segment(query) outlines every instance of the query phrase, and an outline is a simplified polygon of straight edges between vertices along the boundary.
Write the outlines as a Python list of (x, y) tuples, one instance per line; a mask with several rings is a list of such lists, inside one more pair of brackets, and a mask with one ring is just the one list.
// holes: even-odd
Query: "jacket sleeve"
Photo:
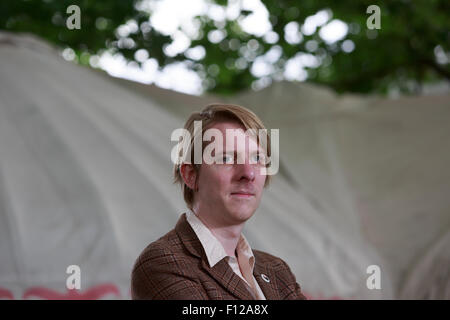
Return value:
[(184, 259), (177, 257), (168, 250), (160, 247), (146, 250), (137, 260), (134, 266), (131, 277), (131, 295), (133, 300), (149, 299), (156, 300), (200, 300), (209, 299), (205, 291), (195, 278), (192, 265), (186, 263)]
[(289, 267), (286, 262), (280, 259), (282, 263), (283, 267), (283, 272), (280, 273), (284, 276), (278, 278), (282, 285), (281, 295), (283, 300), (308, 300), (302, 293), (300, 285), (297, 283), (295, 275), (291, 271)]

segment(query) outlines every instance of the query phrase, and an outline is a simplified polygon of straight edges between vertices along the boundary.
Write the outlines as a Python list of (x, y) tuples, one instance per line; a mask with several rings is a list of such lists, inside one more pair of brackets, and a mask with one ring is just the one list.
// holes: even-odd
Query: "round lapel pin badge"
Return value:
[(261, 278), (266, 282), (269, 283), (270, 281), (269, 277), (267, 275), (263, 274), (261, 274)]

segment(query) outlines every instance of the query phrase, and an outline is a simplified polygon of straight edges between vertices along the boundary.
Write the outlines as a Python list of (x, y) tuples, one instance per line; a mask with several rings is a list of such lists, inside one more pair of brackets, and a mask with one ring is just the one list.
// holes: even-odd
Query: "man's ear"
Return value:
[(188, 164), (184, 163), (180, 165), (180, 173), (182, 178), (184, 182), (190, 189), (195, 190), (196, 188), (196, 177), (197, 179), (196, 172), (192, 164)]

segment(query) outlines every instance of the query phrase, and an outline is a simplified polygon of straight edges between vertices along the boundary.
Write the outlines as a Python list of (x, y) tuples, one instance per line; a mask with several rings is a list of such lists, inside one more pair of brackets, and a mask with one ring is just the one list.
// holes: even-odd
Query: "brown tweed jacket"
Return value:
[[(183, 214), (178, 221), (175, 228), (159, 239), (147, 246), (135, 262), (131, 277), (131, 291), (132, 299), (202, 299), (225, 300), (237, 299), (252, 300), (254, 297), (245, 281), (235, 274), (224, 258), (213, 267), (210, 267), (201, 243)], [(299, 285), (287, 264), (281, 259), (258, 250), (253, 250), (255, 260), (254, 275), (267, 300), (298, 299), (306, 299), (302, 293)]]

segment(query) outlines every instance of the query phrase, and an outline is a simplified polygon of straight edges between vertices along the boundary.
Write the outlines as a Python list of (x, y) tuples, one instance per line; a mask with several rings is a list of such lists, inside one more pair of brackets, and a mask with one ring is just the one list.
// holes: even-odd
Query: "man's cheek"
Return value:
[(258, 175), (257, 180), (258, 178), (258, 183), (257, 187), (261, 190), (262, 190), (265, 184), (267, 177), (266, 175)]

